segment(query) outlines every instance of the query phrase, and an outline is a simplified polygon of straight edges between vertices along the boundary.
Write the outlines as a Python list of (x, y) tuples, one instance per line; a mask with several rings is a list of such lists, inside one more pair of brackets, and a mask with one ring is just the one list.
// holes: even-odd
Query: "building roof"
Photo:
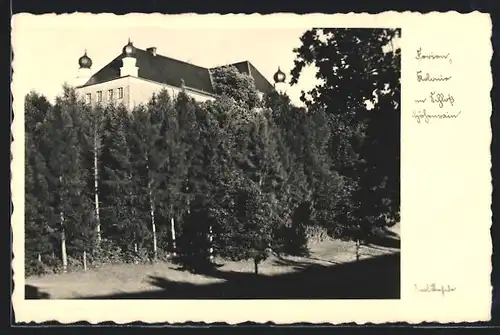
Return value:
[[(135, 47), (135, 56), (137, 61), (138, 73), (138, 77), (160, 83), (166, 84), (180, 88), (183, 79), (186, 87), (190, 88), (213, 95), (214, 93), (209, 69), (171, 58), (158, 54), (154, 55), (150, 52)], [(83, 86), (92, 85), (111, 80), (120, 78), (120, 69), (122, 66), (122, 58), (125, 57), (122, 53), (93, 75)], [(240, 72), (248, 74), (254, 78), (257, 90), (266, 93), (274, 88), (261, 73), (248, 61), (244, 61), (233, 64), (229, 64), (236, 67)]]
[[(147, 51), (137, 48), (135, 57), (137, 61), (136, 65), (138, 68), (138, 77), (160, 83), (166, 84), (180, 88), (182, 78), (187, 86), (205, 92), (209, 94), (213, 94), (213, 88), (211, 82), (210, 76), (207, 69), (191, 64), (160, 55), (158, 54), (154, 55)], [(122, 59), (125, 55), (121, 54), (114, 59), (91, 77), (85, 86), (120, 78), (120, 69), (122, 65)]]
[(269, 93), (274, 89), (270, 82), (266, 78), (248, 61), (240, 61), (242, 62), (232, 63), (225, 66), (234, 66), (240, 73), (244, 73), (253, 77), (257, 90), (264, 93)]

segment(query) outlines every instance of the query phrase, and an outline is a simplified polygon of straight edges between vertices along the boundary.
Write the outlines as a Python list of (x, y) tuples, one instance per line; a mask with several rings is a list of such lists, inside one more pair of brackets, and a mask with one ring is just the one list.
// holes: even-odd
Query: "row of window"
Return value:
[[(109, 91), (108, 89), (108, 99), (106, 100), (110, 101), (114, 99), (114, 89), (110, 89)], [(123, 99), (123, 88), (118, 88), (117, 91), (117, 99)], [(97, 102), (102, 102), (103, 100), (102, 95), (102, 91), (98, 91), (96, 92), (97, 96)], [(91, 93), (87, 93), (86, 96), (86, 102), (89, 103), (92, 101), (92, 95)]]

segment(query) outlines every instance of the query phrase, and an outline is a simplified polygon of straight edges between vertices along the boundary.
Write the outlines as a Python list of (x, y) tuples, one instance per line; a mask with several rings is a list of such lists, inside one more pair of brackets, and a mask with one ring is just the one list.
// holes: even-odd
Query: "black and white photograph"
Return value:
[(303, 322), (314, 324), (448, 323), (488, 321), (492, 313), (492, 248), (491, 115), (492, 63), (491, 20), (487, 14), (385, 12), (377, 14), (180, 14), (15, 14), (11, 22), (12, 51), (11, 196), (12, 265), (12, 306), (17, 324), (53, 321), (60, 324), (113, 322), (117, 324), (241, 324), (246, 322), (286, 325)]
[(358, 28), (326, 27), (259, 29), (117, 27), (91, 26), (62, 30), (47, 26), (32, 32), (32, 38), (20, 57), (31, 55), (30, 67), (19, 71), (28, 74), (29, 92), (23, 97), (25, 134), (24, 155), (24, 243), (25, 299), (400, 299), (400, 201), (401, 39), (405, 32), (398, 28)]

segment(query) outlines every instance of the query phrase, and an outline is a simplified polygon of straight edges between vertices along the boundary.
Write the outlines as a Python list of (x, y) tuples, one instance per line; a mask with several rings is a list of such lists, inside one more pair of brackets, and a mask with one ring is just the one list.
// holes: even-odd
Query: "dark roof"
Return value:
[[(136, 48), (136, 56), (138, 69), (138, 76), (141, 78), (178, 87), (180, 87), (183, 78), (186, 87), (205, 92), (209, 94), (214, 94), (209, 69), (157, 54), (153, 55), (148, 51)], [(122, 53), (92, 76), (84, 86), (91, 85), (120, 78), (121, 59), (125, 56)], [(257, 90), (266, 93), (274, 88), (265, 77), (248, 61), (244, 61), (239, 63), (229, 64), (236, 67), (242, 73), (249, 74), (254, 78)]]
[(250, 70), (250, 75), (254, 78), (256, 87), (258, 90), (264, 93), (269, 93), (274, 90), (274, 88), (272, 84), (249, 62), (248, 63)]
[[(187, 87), (213, 94), (213, 89), (208, 69), (177, 60), (157, 54), (153, 56), (150, 52), (136, 48), (136, 55), (138, 71), (138, 76), (141, 78), (178, 87), (181, 85), (181, 79), (183, 79)], [(119, 78), (123, 55), (121, 54), (91, 77), (85, 85), (91, 85)]]
[(226, 65), (227, 66), (233, 66), (240, 72), (252, 76), (254, 80), (256, 88), (261, 92), (266, 93), (271, 92), (274, 88), (268, 80), (248, 61), (243, 61), (235, 63)]

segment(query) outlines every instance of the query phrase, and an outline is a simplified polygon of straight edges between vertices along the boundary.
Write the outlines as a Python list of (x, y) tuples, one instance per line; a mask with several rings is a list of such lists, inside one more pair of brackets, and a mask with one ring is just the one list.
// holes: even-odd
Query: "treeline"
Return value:
[[(165, 90), (145, 104), (129, 112), (121, 105), (90, 106), (78, 99), (73, 89), (66, 87), (53, 105), (33, 91), (25, 99), (25, 265), (27, 275), (111, 263), (156, 261), (172, 256), (188, 267), (210, 264), (213, 255), (234, 260), (253, 259), (257, 265), (271, 249), (279, 253), (299, 254), (307, 251), (307, 229), (322, 229), (333, 237), (363, 241), (371, 235), (376, 227), (393, 223), (399, 215), (399, 141), (399, 67), (394, 68), (392, 58), (382, 58), (379, 72), (388, 77), (389, 87), (375, 83), (381, 93), (371, 112), (360, 107), (367, 95), (362, 91), (356, 99), (356, 89), (374, 89), (360, 83), (373, 81), (363, 73), (363, 63), (358, 64), (360, 76), (347, 92), (334, 89), (321, 95), (313, 92), (316, 99), (305, 108), (293, 107), (288, 97), (274, 92), (260, 101), (252, 81), (233, 68), (219, 69), (213, 75), (220, 98), (212, 102), (198, 103), (183, 93), (172, 99)], [(303, 64), (313, 61), (305, 53)], [(325, 80), (338, 80), (330, 76)]]
[(250, 109), (233, 98), (224, 97), (214, 102), (200, 104), (182, 93), (173, 101), (166, 91), (154, 97), (147, 105), (128, 111), (122, 106), (114, 105), (91, 107), (79, 101), (73, 89), (66, 87), (53, 106), (42, 96), (32, 93), (26, 97), (26, 164), (26, 260), (28, 273), (39, 267), (59, 267), (64, 271), (71, 265), (83, 266), (84, 256), (87, 263), (154, 260), (176, 253), (188, 258), (210, 259), (211, 254), (233, 259), (256, 258), (267, 248), (282, 252), (297, 253), (304, 249), (306, 243), (304, 228), (314, 223), (327, 225), (334, 215), (331, 211), (343, 197), (346, 180), (329, 169), (325, 144), (328, 138), (328, 128), (321, 113), (309, 114), (303, 109), (293, 107), (286, 96), (275, 94), (268, 96), (263, 107)]

